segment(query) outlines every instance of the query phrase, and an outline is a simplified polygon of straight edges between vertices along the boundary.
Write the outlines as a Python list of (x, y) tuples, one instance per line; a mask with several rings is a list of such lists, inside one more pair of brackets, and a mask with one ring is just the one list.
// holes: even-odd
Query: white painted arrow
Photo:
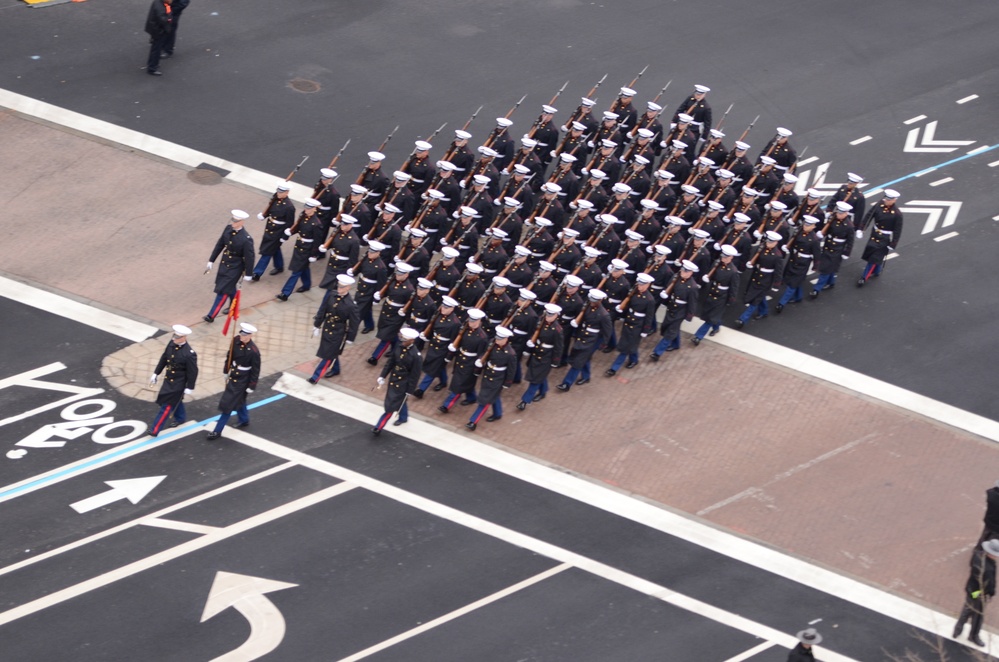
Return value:
[(809, 188), (813, 188), (826, 195), (834, 193), (842, 186), (842, 183), (831, 183), (825, 181), (831, 162), (825, 162), (816, 167), (814, 179), (811, 170), (797, 171), (798, 179), (795, 186), (795, 192), (800, 196), (804, 196)]
[(119, 500), (128, 499), (132, 504), (136, 504), (161, 482), (166, 476), (159, 476), (111, 481), (104, 482), (112, 489), (72, 504), (73, 509), (82, 514), (110, 504)]
[(217, 658), (211, 662), (249, 662), (264, 656), (278, 647), (285, 634), (285, 621), (279, 610), (264, 594), (293, 587), (297, 585), (240, 574), (218, 571), (213, 582), (201, 619), (202, 623), (232, 606), (248, 620), (251, 629), (250, 636), (241, 646)]
[(920, 127), (912, 128), (907, 135), (904, 147), (904, 152), (943, 152), (943, 153), (955, 151), (959, 147), (972, 144), (976, 141), (948, 140), (935, 140), (935, 133), (938, 123), (937, 121), (933, 121), (926, 124), (923, 128), (922, 142), (919, 138)]
[(943, 215), (943, 222), (941, 227), (947, 227), (955, 224), (958, 215), (963, 203), (959, 201), (912, 200), (898, 209), (904, 213), (924, 213), (928, 215), (921, 233), (926, 234), (934, 231)]

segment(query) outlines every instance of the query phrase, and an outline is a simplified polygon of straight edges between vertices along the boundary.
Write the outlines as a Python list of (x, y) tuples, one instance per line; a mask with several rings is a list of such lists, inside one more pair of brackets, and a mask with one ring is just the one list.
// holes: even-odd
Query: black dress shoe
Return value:
[(775, 314), (780, 314), (784, 308), (784, 304), (777, 303), (775, 306)]
[(500, 416), (492, 415), (486, 418), (487, 422), (494, 422), (499, 420), (503, 417)]
[(370, 328), (365, 328), (360, 331), (361, 334), (366, 334), (370, 333), (375, 329), (372, 327), (368, 327)]
[(859, 288), (864, 286), (866, 282), (866, 279), (862, 278), (860, 278), (857, 282), (857, 287)]
[(381, 430), (377, 427), (373, 427), (371, 430), (372, 434), (376, 436), (380, 435)]
[(408, 421), (397, 419), (393, 422), (393, 426), (399, 426), (407, 422)]
[(174, 55), (170, 52), (165, 52), (165, 51), (160, 54), (161, 59), (169, 59)]
[(605, 347), (600, 350), (603, 353), (610, 353), (614, 351), (613, 347), (607, 346), (609, 347)]
[(277, 275), (284, 272), (284, 268), (273, 268), (269, 273), (269, 275)]
[(157, 70), (149, 70), (146, 72), (150, 75), (155, 76), (162, 76), (163, 74), (161, 71)]
[(166, 426), (169, 428), (175, 428), (183, 424), (183, 422), (179, 422), (175, 420), (173, 420)]
[(459, 404), (462, 406), (467, 406), (475, 404), (477, 404), (477, 400), (471, 400), (466, 398), (466, 399), (461, 400)]
[(337, 370), (335, 372), (333, 368), (329, 368), (326, 372), (323, 376), (323, 377), (328, 379), (339, 375), (341, 373)]
[(413, 391), (412, 396), (417, 399), (422, 399), (424, 394), (424, 390), (418, 388)]
[(617, 371), (613, 369), (607, 369), (605, 372), (605, 376), (610, 377), (614, 377), (617, 373)]
[(813, 290), (809, 292), (809, 299), (811, 300), (815, 300), (819, 296), (819, 292), (814, 290)]
[(769, 314), (758, 314), (753, 316), (753, 319), (762, 320), (760, 319), (764, 319), (769, 316), (767, 315)]
[(716, 329), (712, 328), (708, 333), (709, 336), (715, 336), (719, 331), (720, 330)]
[(438, 411), (444, 414), (445, 414), (449, 413), (449, 409), (444, 405), (442, 405), (438, 407)]
[(696, 336), (695, 336), (691, 338), (691, 340), (692, 344), (696, 346), (700, 344), (701, 340), (701, 339)]
[(658, 362), (660, 358), (660, 355), (654, 353), (654, 352), (652, 353), (651, 353), (649, 357), (651, 361), (656, 362)]
[(301, 286), (295, 290), (297, 291), (295, 292), (302, 293), (309, 291), (311, 287)]
[(835, 283), (827, 283), (823, 288), (823, 290), (829, 290), (834, 288), (835, 287)]
[(590, 379), (581, 377), (574, 383), (577, 385), (583, 385), (589, 383)]
[(471, 431), (475, 431), (477, 426), (475, 423), (469, 422), (464, 426), (469, 430)]
[(955, 625), (954, 629), (952, 633), (952, 638), (957, 638), (962, 633), (964, 626), (964, 622), (958, 621)]
[(437, 392), (442, 390), (446, 388), (448, 384), (441, 383), (437, 383), (432, 389), (432, 391)]
[(245, 428), (249, 426), (249, 422), (245, 422), (239, 422), (235, 425), (232, 427), (239, 429)]
[(260, 280), (261, 276), (260, 274), (253, 274), (252, 276), (252, 280), (253, 282), (257, 282)]
[(309, 383), (314, 385), (317, 384), (318, 381), (319, 380), (313, 377), (310, 377), (308, 380)]
[(277, 299), (281, 301), (288, 301), (289, 296), (282, 293), (276, 296), (276, 300)]
[(213, 440), (217, 439), (221, 437), (221, 434), (217, 432), (213, 431), (206, 436), (207, 440)]
[(520, 411), (524, 411), (527, 407), (527, 403), (523, 401), (521, 401), (516, 405), (516, 409)]
[(202, 319), (206, 322), (208, 323), (212, 323), (214, 322), (214, 318), (208, 315), (205, 315)]
[(570, 388), (570, 385), (563, 383), (559, 383), (556, 388), (560, 391), (563, 392), (568, 392)]
[(626, 370), (627, 369), (631, 369), (637, 366), (639, 362), (637, 361), (631, 361), (629, 360), (625, 365)]
[(378, 361), (378, 359), (372, 356), (373, 357), (369, 357), (366, 361), (367, 363), (373, 366), (377, 365)]
[(538, 402), (544, 399), (545, 399), (546, 395), (544, 394), (540, 394), (539, 392), (539, 394), (535, 396), (532, 400), (532, 402)]
[(968, 636), (969, 641), (980, 647), (984, 647), (985, 643), (978, 634)]
[(740, 319), (738, 319), (734, 321), (733, 325), (735, 329), (742, 329), (744, 326), (744, 322)]

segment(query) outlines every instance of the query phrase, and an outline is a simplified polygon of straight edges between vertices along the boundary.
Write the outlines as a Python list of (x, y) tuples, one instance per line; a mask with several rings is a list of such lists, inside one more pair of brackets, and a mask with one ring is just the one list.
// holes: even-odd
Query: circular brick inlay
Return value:
[(203, 185), (215, 185), (220, 183), (223, 178), (219, 173), (209, 169), (201, 168), (196, 168), (186, 173), (189, 180), (195, 183)]
[(289, 81), (289, 85), (293, 90), (304, 93), (313, 93), (317, 92), (322, 88), (318, 82), (306, 79), (299, 78), (295, 78)]

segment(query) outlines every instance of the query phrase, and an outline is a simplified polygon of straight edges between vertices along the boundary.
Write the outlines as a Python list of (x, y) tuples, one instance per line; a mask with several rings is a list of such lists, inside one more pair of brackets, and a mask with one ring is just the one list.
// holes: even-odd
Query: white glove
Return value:
[(447, 246), (447, 242), (445, 238), (441, 238), (440, 241), (440, 245), (445, 246)]
[(499, 206), (501, 205), (501, 201), (497, 199), (498, 200), (494, 200), (493, 203), (495, 206)]
[(579, 325), (578, 324), (574, 318), (570, 323), (570, 325), (574, 328), (578, 328)]
[(383, 377), (379, 377), (378, 376), (377, 381), (378, 386), (382, 386), (385, 382), (385, 380)]
[(641, 333), (640, 336), (642, 338), (644, 338), (648, 336), (648, 333)]
[(406, 232), (410, 232), (411, 230), (411, 224), (406, 224), (404, 227), (404, 231)]
[(347, 275), (351, 276), (355, 275), (354, 274), (353, 268), (348, 268), (346, 272)]
[(427, 339), (426, 335), (422, 332), (421, 331), (418, 335), (418, 337), (420, 340), (427, 341)]
[(449, 352), (456, 352), (457, 350), (456, 346), (452, 343), (453, 344), (448, 344), (447, 348)]
[(681, 263), (679, 259), (677, 259), (672, 261), (675, 266), (680, 266), (681, 264)]
[(470, 263), (475, 263), (476, 259), (476, 257), (477, 256), (474, 255), (470, 256), (467, 262)]
[(189, 395), (193, 393), (193, 389), (189, 389), (185, 388), (184, 390), (184, 394)]
[(647, 253), (652, 254), (654, 249), (653, 248), (653, 247), (650, 243), (650, 245), (645, 248), (647, 249), (645, 249)]
[(406, 314), (403, 309), (401, 309), (398, 311), (398, 315), (402, 317), (406, 317)]
[(463, 180), (462, 179), (459, 183), (459, 187), (463, 189), (465, 188), (465, 181)]
[(206, 272), (211, 270), (213, 266), (213, 262), (208, 262), (206, 265)]
[(824, 235), (821, 231), (817, 231), (816, 233), (816, 237), (820, 240), (824, 239)]
[(526, 344), (527, 347), (532, 349), (536, 346), (534, 342), (532, 340), (528, 340)]
[(587, 175), (589, 174), (589, 170), (587, 168), (583, 168), (582, 167), (581, 172), (583, 175)]
[(246, 394), (249, 395), (251, 393), (253, 393), (253, 389), (252, 388), (248, 388), (247, 390), (246, 388)]
[(158, 381), (158, 375), (154, 373), (150, 376), (149, 381), (149, 385), (156, 385)]
[(288, 228), (284, 230), (284, 235), (288, 237), (290, 237), (292, 233), (290, 228)]
[(363, 236), (362, 234), (362, 240), (366, 242), (370, 239), (369, 238), (368, 234), (364, 234)]
[(624, 313), (624, 309), (620, 306), (616, 306), (615, 309), (615, 311), (622, 314)]
[(660, 293), (660, 298), (664, 299), (662, 300), (666, 300), (669, 298), (669, 294), (667, 294), (665, 290)]
[(307, 259), (309, 263), (313, 263), (317, 261), (317, 258), (315, 257), (311, 257)]
[(710, 279), (708, 275), (706, 273), (703, 277), (702, 275), (702, 281), (707, 284), (708, 283), (710, 283)]
[(763, 236), (762, 235), (759, 231), (755, 230), (754, 229), (753, 234), (754, 238), (759, 239)]
[(718, 251), (722, 250), (721, 249), (720, 243), (716, 242), (713, 245), (714, 250)]
[(324, 245), (320, 245), (319, 250), (320, 253), (326, 253), (328, 250), (328, 248)]
[(388, 266), (390, 270), (394, 270), (396, 265), (395, 261), (393, 260), (388, 263)]
[(257, 215), (257, 219), (260, 220), (264, 220), (265, 218), (262, 213), (258, 213)]
[(594, 146), (594, 142), (592, 141), (587, 141), (587, 147), (592, 149)]
[(381, 297), (380, 292), (375, 292), (373, 295), (373, 299), (376, 303), (377, 302), (381, 300)]
[(352, 345), (353, 343), (353, 341), (349, 340), (347, 340), (345, 344), (348, 345)]
[(480, 359), (476, 359), (474, 363), (475, 367), (477, 368), (481, 368), (484, 366), (483, 365)]
[(864, 234), (862, 230), (857, 230), (855, 234), (855, 235), (857, 239), (862, 239)]
[(789, 249), (788, 249), (787, 245), (783, 245), (782, 244), (781, 249), (784, 253), (789, 253)]
[(321, 331), (321, 329), (319, 328), (314, 328), (312, 335), (313, 337), (317, 337), (320, 335)]
[(245, 281), (252, 281), (253, 279), (252, 275), (246, 275), (248, 276), (244, 276), (243, 279)]

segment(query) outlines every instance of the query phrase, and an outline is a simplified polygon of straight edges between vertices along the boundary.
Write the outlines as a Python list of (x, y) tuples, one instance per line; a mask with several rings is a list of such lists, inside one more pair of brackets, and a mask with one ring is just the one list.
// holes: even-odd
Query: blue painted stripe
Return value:
[(925, 173), (932, 170), (941, 168), (964, 160), (978, 156), (999, 148), (999, 143), (988, 147), (987, 149), (981, 149), (973, 153), (958, 157), (928, 168), (924, 168), (899, 178), (877, 186), (868, 188), (867, 190), (874, 190), (883, 189), (894, 184)]
[[(150, 437), (120, 447), (109, 453), (67, 468), (57, 472), (7, 490), (0, 492), (0, 500), (42, 487), (50, 483), (58, 481), (95, 467), (115, 461), (124, 455), (138, 452), (162, 441), (168, 441), (183, 434), (188, 434), (191, 429), (177, 429), (155, 437)], [(249, 405), (246, 409), (254, 409), (285, 398), (287, 394), (278, 394)], [(195, 428), (218, 420), (218, 416), (214, 416), (196, 423)]]

